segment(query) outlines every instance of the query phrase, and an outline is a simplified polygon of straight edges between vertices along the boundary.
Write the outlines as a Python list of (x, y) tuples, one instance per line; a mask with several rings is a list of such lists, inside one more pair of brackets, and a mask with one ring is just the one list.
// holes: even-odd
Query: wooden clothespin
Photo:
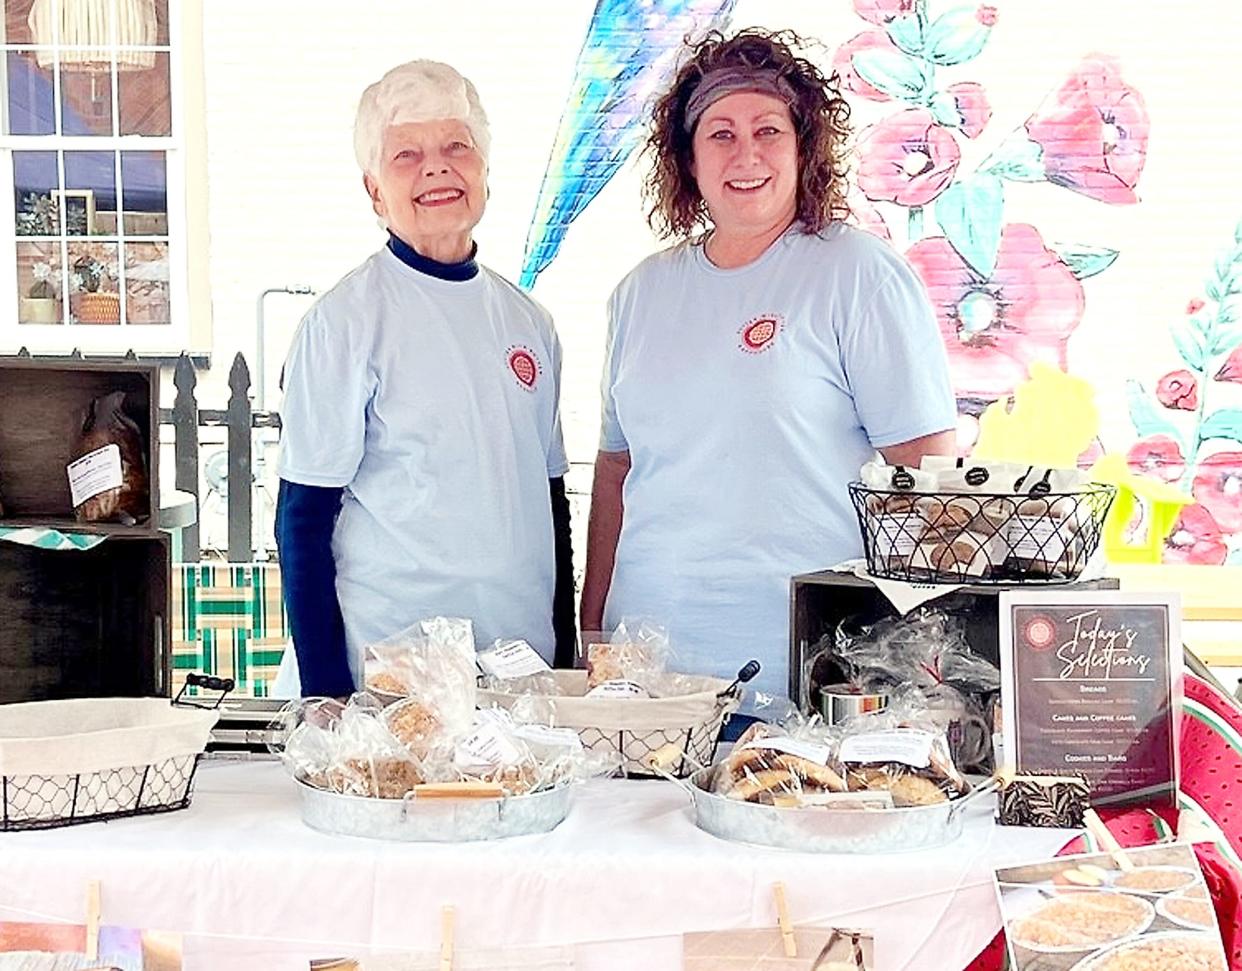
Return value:
[(439, 971), (452, 971), (453, 963), (455, 923), (455, 909), (451, 906), (446, 906), (442, 908), (441, 931), (441, 943)]
[(790, 918), (786, 898), (784, 882), (777, 882), (774, 886), (774, 890), (779, 927), (784, 947), (785, 956), (791, 958), (797, 957), (797, 947)]
[(1105, 850), (1112, 855), (1120, 868), (1124, 871), (1130, 871), (1136, 868), (1134, 864), (1093, 808), (1087, 808), (1084, 813), (1084, 822), (1088, 830)]
[(101, 893), (99, 880), (91, 880), (87, 886), (85, 955), (87, 959), (93, 961), (99, 959), (99, 947), (101, 904)]

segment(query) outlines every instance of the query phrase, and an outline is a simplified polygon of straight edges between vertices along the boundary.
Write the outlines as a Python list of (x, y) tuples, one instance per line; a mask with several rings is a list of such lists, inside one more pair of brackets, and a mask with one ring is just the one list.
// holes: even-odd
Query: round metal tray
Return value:
[(326, 833), (396, 841), (459, 842), (486, 840), (549, 832), (564, 820), (570, 808), (572, 784), (530, 794), (498, 799), (460, 798), (418, 798), (411, 794), (402, 799), (383, 799), (339, 794), (316, 788), (297, 779), (303, 821), (312, 828)]
[(704, 786), (710, 779), (711, 768), (694, 772), (685, 785), (693, 800), (696, 826), (715, 836), (733, 841), (806, 852), (865, 854), (912, 851), (937, 847), (954, 841), (963, 831), (963, 807), (991, 789), (979, 786), (972, 794), (957, 800), (928, 806), (874, 810), (846, 810), (822, 808), (779, 808), (736, 800), (708, 791)]

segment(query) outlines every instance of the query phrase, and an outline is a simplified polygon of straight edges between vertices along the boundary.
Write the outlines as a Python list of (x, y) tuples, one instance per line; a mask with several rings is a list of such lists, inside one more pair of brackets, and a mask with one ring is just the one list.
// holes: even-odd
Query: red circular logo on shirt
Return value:
[(1023, 627), (1023, 635), (1026, 642), (1033, 650), (1042, 652), (1049, 649), (1054, 642), (1056, 629), (1052, 620), (1044, 616), (1036, 616)]
[(537, 383), (541, 370), (539, 363), (532, 350), (522, 346), (510, 347), (507, 353), (508, 366), (522, 387), (528, 390), (533, 390)]
[(769, 348), (779, 333), (782, 318), (776, 315), (765, 315), (751, 320), (741, 328), (739, 345), (741, 349), (749, 353), (761, 353)]

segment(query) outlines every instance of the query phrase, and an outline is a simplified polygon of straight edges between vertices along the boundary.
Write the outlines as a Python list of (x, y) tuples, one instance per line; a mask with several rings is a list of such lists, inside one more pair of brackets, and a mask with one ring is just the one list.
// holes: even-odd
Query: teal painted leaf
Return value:
[(968, 265), (984, 278), (989, 278), (995, 268), (1003, 221), (1004, 193), (1002, 180), (992, 175), (976, 175), (968, 179), (956, 182), (943, 192), (935, 203), (936, 219), (949, 242)]
[(945, 66), (961, 64), (974, 58), (983, 50), (990, 36), (991, 28), (985, 25), (977, 17), (977, 7), (959, 7), (942, 14), (929, 27), (925, 40), (925, 52), (929, 59), (936, 64)]
[(1119, 254), (1118, 250), (1075, 243), (1067, 244), (1053, 243), (1051, 248), (1069, 268), (1076, 278), (1083, 279), (1099, 274), (1115, 262)]
[(1173, 340), (1180, 355), (1189, 368), (1198, 373), (1202, 373), (1205, 368), (1205, 349), (1202, 339), (1190, 327), (1175, 325), (1170, 329)]
[(1209, 280), (1205, 287), (1205, 293), (1210, 300), (1218, 303), (1223, 299), (1223, 294), (1217, 282)]
[(1239, 547), (1230, 552), (1226, 560), (1226, 565), (1242, 565), (1242, 547)]
[(1242, 408), (1225, 408), (1216, 411), (1207, 417), (1200, 428), (1200, 438), (1205, 441), (1216, 438), (1223, 439), (1229, 439), (1236, 442), (1242, 443)]
[(912, 55), (922, 55), (924, 46), (923, 26), (921, 18), (916, 14), (912, 13), (892, 19), (887, 26), (887, 33), (889, 38), (896, 47), (905, 52)]
[(1242, 329), (1235, 326), (1227, 326), (1219, 328), (1208, 351), (1209, 356), (1214, 357), (1231, 351), (1242, 338)]
[(954, 97), (944, 92), (938, 92), (932, 99), (929, 106), (932, 114), (937, 122), (947, 127), (954, 128), (959, 128), (963, 122), (962, 116), (958, 108)]
[(876, 88), (898, 99), (915, 102), (921, 98), (927, 86), (927, 78), (922, 65), (905, 53), (882, 49), (869, 49), (855, 53), (852, 58), (853, 67), (862, 79)]
[(1185, 445), (1177, 428), (1162, 412), (1137, 380), (1130, 379), (1126, 381), (1127, 401), (1130, 418), (1138, 435), (1144, 437), (1155, 435), (1165, 435), (1177, 441), (1184, 455)]
[(1043, 161), (1043, 148), (1027, 136), (1024, 128), (1012, 133), (1002, 144), (982, 165), (980, 170), (1012, 181), (1029, 182), (1046, 181), (1046, 173)]

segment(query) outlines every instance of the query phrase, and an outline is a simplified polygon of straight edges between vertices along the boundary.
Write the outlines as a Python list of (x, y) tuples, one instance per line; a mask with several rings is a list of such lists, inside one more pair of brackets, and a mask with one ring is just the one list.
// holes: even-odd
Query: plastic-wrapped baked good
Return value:
[[(93, 400), (81, 416), (79, 428), (71, 447), (71, 458), (75, 464), (91, 454), (107, 455), (105, 449), (115, 449), (112, 461), (119, 457), (119, 481), (106, 473), (102, 479), (91, 479), (96, 485), (86, 489), (94, 494), (84, 496), (75, 506), (76, 518), (82, 522), (118, 522), (130, 526), (149, 517), (150, 509), (147, 468), (142, 433), (137, 424), (124, 411), (126, 393), (118, 391)], [(94, 491), (98, 484), (112, 483), (100, 491)], [(75, 478), (71, 467), (71, 481)]]

